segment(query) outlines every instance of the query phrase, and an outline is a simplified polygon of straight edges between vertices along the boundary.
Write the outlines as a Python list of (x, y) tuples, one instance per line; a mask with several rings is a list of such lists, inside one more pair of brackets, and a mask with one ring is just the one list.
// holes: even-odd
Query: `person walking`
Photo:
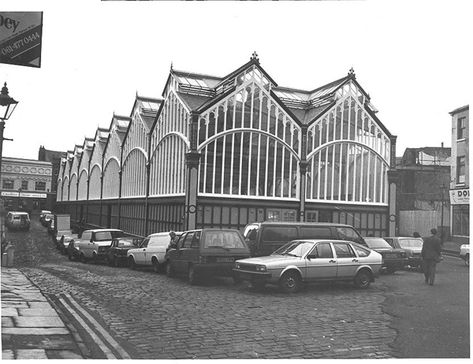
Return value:
[(434, 284), (436, 269), (436, 263), (440, 260), (441, 252), (441, 242), (437, 235), (437, 231), (434, 227), (431, 231), (432, 236), (422, 239), (424, 240), (422, 249), (421, 254), (423, 261), (423, 268), (425, 279), (425, 283), (430, 285)]

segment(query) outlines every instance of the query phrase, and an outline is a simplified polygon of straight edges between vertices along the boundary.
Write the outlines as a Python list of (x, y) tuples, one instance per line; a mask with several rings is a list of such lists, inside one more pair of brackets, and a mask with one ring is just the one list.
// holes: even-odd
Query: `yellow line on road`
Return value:
[(68, 294), (65, 295), (70, 301), (90, 322), (103, 336), (110, 345), (120, 354), (121, 358), (126, 359), (132, 359), (129, 355), (114, 339), (90, 314), (86, 311)]
[(63, 305), (73, 316), (82, 326), (89, 334), (92, 338), (94, 340), (104, 353), (106, 355), (107, 359), (117, 359), (113, 353), (111, 351), (95, 333), (80, 316), (76, 314), (74, 310), (66, 303), (64, 299), (60, 298), (59, 299), (59, 300)]

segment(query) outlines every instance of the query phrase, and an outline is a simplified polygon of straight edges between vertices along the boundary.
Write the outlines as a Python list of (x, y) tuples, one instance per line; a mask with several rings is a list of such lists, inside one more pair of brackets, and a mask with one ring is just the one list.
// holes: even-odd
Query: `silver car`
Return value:
[(277, 284), (285, 292), (289, 293), (298, 292), (303, 282), (340, 281), (353, 281), (358, 288), (367, 288), (379, 275), (382, 265), (382, 257), (379, 253), (353, 242), (338, 240), (295, 240), (284, 245), (269, 256), (242, 259), (235, 262), (234, 273), (242, 280), (250, 281), (255, 288), (263, 288), (265, 284)]

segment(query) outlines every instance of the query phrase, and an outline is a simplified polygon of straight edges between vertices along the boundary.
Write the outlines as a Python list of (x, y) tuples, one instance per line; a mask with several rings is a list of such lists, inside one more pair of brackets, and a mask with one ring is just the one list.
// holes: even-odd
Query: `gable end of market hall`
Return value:
[(74, 146), (61, 161), (57, 190), (58, 210), (70, 214), (73, 220), (84, 221), (91, 226), (118, 228), (135, 235), (144, 236), (152, 232), (210, 227), (244, 228), (246, 224), (258, 221), (316, 221), (352, 224), (364, 235), (395, 235), (396, 212), (395, 155), (396, 139), (380, 121), (369, 96), (358, 82), (352, 68), (346, 76), (310, 91), (279, 86), (262, 67), (255, 53), (250, 61), (224, 77), (219, 77), (171, 69), (161, 97), (153, 98), (136, 95), (130, 115), (113, 115), (109, 128), (97, 128), (94, 138), (86, 138), (82, 144)]

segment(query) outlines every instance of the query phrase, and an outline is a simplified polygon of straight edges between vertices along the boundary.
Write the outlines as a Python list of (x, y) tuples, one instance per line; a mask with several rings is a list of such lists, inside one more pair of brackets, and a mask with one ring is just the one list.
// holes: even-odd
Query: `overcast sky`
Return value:
[(175, 69), (224, 76), (248, 61), (253, 51), (257, 51), (262, 66), (280, 86), (307, 89), (312, 89), (342, 77), (353, 67), (358, 81), (370, 95), (373, 105), (379, 110), (378, 117), (393, 134), (398, 136), (397, 155), (402, 155), (406, 147), (451, 145), (451, 120), (448, 112), (469, 103), (471, 96), (472, 34), (470, 1), (404, 1), (224, 2), (137, 2), (85, 0), (2, 0), (2, 11), (43, 11), (42, 68), (32, 68), (0, 64), (0, 83), (7, 81), (11, 96), (20, 102), (6, 126), (5, 135), (15, 141), (4, 141), (4, 156), (36, 159), (40, 144), (51, 150), (72, 150), (75, 144), (82, 144), (85, 137), (93, 137), (98, 126), (108, 128), (113, 114), (130, 115), (136, 91), (143, 96), (160, 97), (172, 62)]

